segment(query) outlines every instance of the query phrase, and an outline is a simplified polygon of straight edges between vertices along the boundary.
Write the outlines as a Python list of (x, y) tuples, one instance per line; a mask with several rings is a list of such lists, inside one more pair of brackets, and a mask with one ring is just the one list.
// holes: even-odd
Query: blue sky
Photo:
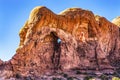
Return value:
[(52, 10), (54, 13), (58, 13), (67, 8), (74, 7), (79, 7), (85, 9), (91, 10), (94, 14), (98, 14), (98, 15), (106, 17), (107, 19), (111, 21), (114, 18), (118, 16), (120, 16), (120, 0), (0, 0), (0, 59), (4, 60), (5, 61), (11, 59), (11, 58), (15, 53), (17, 46), (18, 48), (19, 42), (19, 36), (18, 34), (20, 29), (24, 24), (27, 19), (28, 19), (30, 12), (34, 7), (39, 6), (45, 6)]

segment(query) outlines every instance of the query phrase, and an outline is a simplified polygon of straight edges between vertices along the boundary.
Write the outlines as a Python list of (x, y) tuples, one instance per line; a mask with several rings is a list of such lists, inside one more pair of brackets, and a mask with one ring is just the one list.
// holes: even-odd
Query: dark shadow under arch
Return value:
[(57, 70), (60, 68), (60, 61), (61, 49), (60, 45), (61, 43), (61, 39), (58, 37), (56, 32), (51, 32), (50, 34), (53, 38), (53, 45), (54, 45), (53, 49), (54, 51), (52, 56), (51, 59), (54, 66), (54, 69)]

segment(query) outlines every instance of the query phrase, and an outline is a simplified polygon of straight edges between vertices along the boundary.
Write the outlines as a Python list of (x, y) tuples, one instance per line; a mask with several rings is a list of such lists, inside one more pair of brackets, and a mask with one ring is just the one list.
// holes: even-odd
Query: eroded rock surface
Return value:
[(5, 67), (8, 63), (10, 66), (9, 70), (13, 71), (14, 74), (18, 74), (18, 73), (23, 76), (30, 75), (39, 76), (46, 73), (47, 72), (51, 73), (55, 71), (62, 71), (79, 69), (80, 70), (97, 70), (110, 69), (112, 70), (120, 67), (120, 36), (119, 27), (110, 22), (106, 19), (104, 17), (96, 16), (90, 11), (85, 10), (78, 8), (71, 8), (64, 11), (57, 15), (45, 7), (37, 7), (32, 10), (32, 11), (28, 19), (23, 27), (20, 31), (20, 43), (19, 47), (16, 51), (16, 53), (9, 62), (5, 65)]

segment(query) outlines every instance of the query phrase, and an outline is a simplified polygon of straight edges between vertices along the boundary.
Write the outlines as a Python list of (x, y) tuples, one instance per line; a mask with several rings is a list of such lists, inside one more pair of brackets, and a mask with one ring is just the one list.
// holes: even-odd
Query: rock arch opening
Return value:
[(58, 45), (59, 44), (61, 43), (61, 39), (59, 37), (57, 40)]
[(61, 39), (58, 37), (56, 32), (51, 32), (50, 35), (51, 35), (53, 39), (54, 51), (58, 51), (60, 47)]

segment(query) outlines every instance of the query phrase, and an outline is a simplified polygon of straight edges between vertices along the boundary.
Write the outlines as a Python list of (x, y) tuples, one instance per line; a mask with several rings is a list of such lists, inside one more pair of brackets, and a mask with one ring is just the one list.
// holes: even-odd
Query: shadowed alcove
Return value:
[(54, 51), (51, 59), (54, 66), (54, 69), (59, 69), (60, 65), (59, 66), (60, 60), (61, 48), (60, 49), (61, 40), (57, 35), (57, 33), (55, 32), (51, 32), (50, 35), (51, 35), (53, 39), (53, 43), (54, 47), (53, 46)]

